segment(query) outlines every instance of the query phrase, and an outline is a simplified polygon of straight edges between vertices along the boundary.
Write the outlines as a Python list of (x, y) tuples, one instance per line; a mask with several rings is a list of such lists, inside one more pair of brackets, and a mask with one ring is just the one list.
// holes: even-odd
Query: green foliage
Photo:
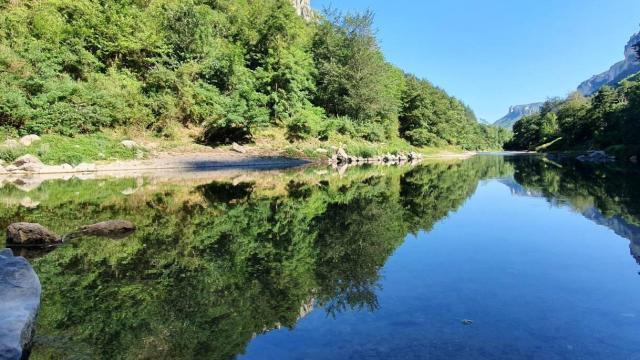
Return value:
[(493, 127), (478, 124), (475, 115), (471, 109), (456, 99), (449, 96), (442, 90), (434, 86), (426, 80), (422, 80), (409, 74), (406, 79), (406, 86), (402, 96), (403, 107), (400, 116), (400, 134), (413, 144), (419, 146), (435, 146), (456, 145), (468, 150), (487, 149), (500, 149), (508, 135), (506, 131)]
[(563, 138), (554, 145), (554, 149), (566, 150), (573, 149), (581, 150), (595, 148), (606, 149), (612, 147), (631, 149), (630, 153), (636, 153), (639, 147), (640, 125), (639, 119), (640, 111), (640, 81), (633, 76), (615, 88), (606, 86), (601, 89), (590, 98), (586, 98), (577, 93), (569, 96), (566, 100), (560, 101), (553, 100), (546, 103), (540, 114), (526, 117), (517, 122), (514, 126), (514, 136), (507, 146), (513, 149), (534, 149), (543, 144), (558, 138)]
[[(410, 96), (405, 93), (405, 73), (385, 61), (373, 29), (373, 13), (341, 15), (331, 11), (309, 23), (297, 16), (289, 0), (179, 0), (122, 1), (108, 0), (24, 0), (0, 7), (0, 125), (20, 133), (73, 135), (95, 133), (104, 128), (133, 126), (167, 135), (172, 124), (192, 124), (206, 128), (202, 140), (210, 145), (251, 141), (258, 128), (269, 126), (283, 127), (289, 131), (291, 140), (328, 137), (334, 131), (371, 141), (381, 142), (403, 137), (418, 145), (456, 145), (467, 149), (499, 147), (495, 142), (499, 137), (485, 138), (469, 108), (432, 86), (410, 89)], [(424, 90), (419, 104), (430, 108), (422, 111), (406, 100)]]
[(27, 154), (36, 155), (43, 163), (52, 165), (65, 164), (76, 165), (83, 162), (87, 162), (107, 160), (132, 159), (136, 157), (137, 152), (142, 150), (125, 148), (118, 141), (101, 134), (92, 134), (88, 135), (78, 135), (74, 137), (69, 137), (58, 135), (44, 135), (41, 140), (27, 147), (22, 147), (8, 148), (0, 147), (0, 159), (11, 162), (20, 156)]

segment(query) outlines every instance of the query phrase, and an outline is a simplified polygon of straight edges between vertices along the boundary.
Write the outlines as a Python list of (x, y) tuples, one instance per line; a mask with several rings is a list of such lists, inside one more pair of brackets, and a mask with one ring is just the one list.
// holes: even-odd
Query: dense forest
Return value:
[(271, 126), (285, 129), (291, 141), (308, 138), (329, 139), (336, 133), (373, 142), (403, 138), (415, 146), (455, 145), (465, 149), (499, 148), (509, 135), (505, 130), (478, 124), (471, 108), (427, 81), (405, 73), (385, 60), (375, 33), (372, 13), (342, 14), (329, 10), (307, 22), (298, 16), (288, 0), (159, 0), (139, 1), (93, 0), (0, 0), (0, 135), (12, 135), (53, 133), (69, 136), (98, 132), (104, 128), (123, 127), (145, 129), (161, 136), (177, 125), (203, 127), (202, 141), (211, 144), (251, 141), (257, 129)]
[(640, 74), (636, 74), (619, 83), (616, 87), (606, 86), (602, 88), (591, 97), (585, 97), (578, 93), (573, 93), (566, 99), (551, 99), (546, 102), (539, 114), (524, 117), (515, 124), (513, 130), (514, 134), (512, 140), (505, 145), (508, 149), (549, 150), (572, 150), (605, 149), (617, 154), (626, 155), (638, 155), (640, 151)]

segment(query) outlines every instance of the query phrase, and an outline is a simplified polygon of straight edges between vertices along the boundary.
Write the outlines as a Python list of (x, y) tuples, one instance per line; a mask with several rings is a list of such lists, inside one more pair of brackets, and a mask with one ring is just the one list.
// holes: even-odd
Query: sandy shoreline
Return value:
[[(285, 169), (309, 165), (323, 165), (327, 164), (326, 160), (297, 158), (273, 155), (242, 154), (233, 152), (216, 152), (173, 154), (155, 154), (152, 159), (129, 160), (122, 160), (110, 162), (101, 162), (89, 164), (81, 164), (75, 167), (67, 165), (45, 165), (37, 171), (31, 172), (19, 171), (0, 173), (0, 178), (5, 177), (44, 176), (72, 174), (90, 174), (97, 173), (104, 175), (128, 173), (133, 176), (137, 174), (152, 172), (166, 173), (175, 172), (205, 172), (219, 170), (264, 170)], [(456, 153), (447, 152), (430, 155), (425, 155), (423, 159), (466, 159), (478, 154), (473, 152)]]

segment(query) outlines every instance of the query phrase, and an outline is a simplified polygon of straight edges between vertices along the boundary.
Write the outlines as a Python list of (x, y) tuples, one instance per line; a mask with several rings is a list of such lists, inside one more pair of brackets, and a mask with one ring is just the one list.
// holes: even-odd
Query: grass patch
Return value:
[(41, 141), (38, 141), (27, 147), (22, 146), (14, 148), (0, 148), (0, 159), (7, 162), (11, 162), (21, 155), (30, 154), (37, 156), (43, 163), (53, 165), (61, 164), (65, 163), (75, 165), (83, 162), (108, 161), (127, 159), (133, 159), (139, 156), (138, 152), (143, 150), (135, 149), (128, 149), (121, 145), (119, 140), (108, 137), (103, 134), (93, 134), (89, 135), (80, 135), (73, 137), (69, 137), (58, 135), (43, 135)]

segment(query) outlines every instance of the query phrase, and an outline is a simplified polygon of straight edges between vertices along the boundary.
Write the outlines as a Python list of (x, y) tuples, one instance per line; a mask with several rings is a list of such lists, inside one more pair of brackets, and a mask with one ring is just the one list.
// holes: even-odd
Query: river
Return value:
[(640, 359), (640, 169), (617, 165), (557, 163), (534, 156), (485, 156), (462, 160), (437, 161), (396, 167), (354, 167), (342, 173), (323, 167), (247, 172), (214, 172), (190, 176), (48, 180), (26, 189), (6, 183), (0, 190), (0, 227), (19, 221), (38, 222), (60, 234), (100, 221), (120, 218), (137, 224), (137, 231), (126, 239), (80, 238), (49, 253), (26, 252), (41, 279), (43, 295), (32, 359), (397, 359)]

